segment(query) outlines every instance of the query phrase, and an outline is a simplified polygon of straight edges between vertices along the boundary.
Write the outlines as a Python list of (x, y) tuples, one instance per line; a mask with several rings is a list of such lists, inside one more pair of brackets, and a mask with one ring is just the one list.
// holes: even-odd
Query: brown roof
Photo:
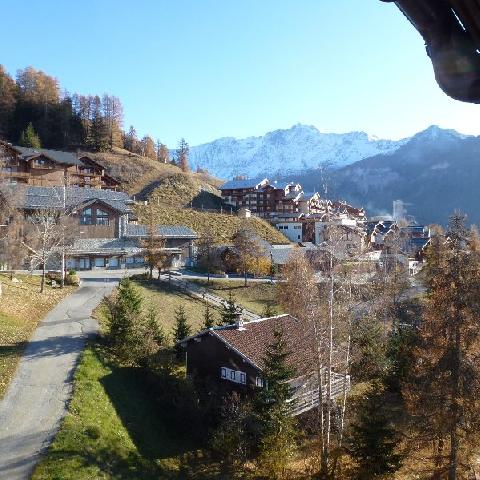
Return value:
[(305, 323), (289, 315), (285, 314), (274, 317), (260, 319), (244, 323), (242, 329), (235, 326), (219, 327), (210, 331), (249, 360), (253, 364), (261, 369), (264, 367), (264, 360), (267, 348), (274, 342), (274, 330), (279, 329), (283, 330), (285, 340), (287, 345), (287, 349), (290, 353), (288, 360), (290, 366), (294, 368), (297, 375), (307, 374), (315, 370), (315, 349), (313, 328)]

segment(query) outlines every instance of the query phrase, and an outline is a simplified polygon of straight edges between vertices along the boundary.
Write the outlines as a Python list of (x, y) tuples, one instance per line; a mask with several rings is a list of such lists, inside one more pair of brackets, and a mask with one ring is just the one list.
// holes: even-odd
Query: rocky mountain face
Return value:
[(252, 137), (244, 139), (236, 139), (231, 137), (221, 138), (210, 143), (192, 147), (190, 153), (190, 161), (192, 168), (203, 168), (219, 178), (230, 179), (237, 175), (244, 175), (254, 177), (263, 175), (274, 176), (289, 174), (300, 174), (306, 170), (315, 169), (328, 165), (333, 168), (339, 168), (378, 154), (391, 154), (404, 144), (406, 140), (395, 141), (378, 139), (363, 132), (354, 132), (342, 134), (321, 133), (316, 127), (298, 124), (289, 129), (276, 130), (260, 137)]
[[(379, 154), (328, 173), (325, 183), (330, 185), (330, 196), (344, 199), (353, 204), (365, 207), (369, 216), (380, 214), (391, 213), (393, 200), (401, 199), (406, 204), (407, 212), (415, 217), (418, 222), (427, 224), (432, 223), (447, 224), (449, 215), (458, 210), (467, 214), (469, 222), (480, 224), (480, 211), (477, 207), (480, 203), (480, 137), (466, 136), (452, 130), (445, 130), (433, 126), (417, 134), (391, 154)], [(325, 176), (323, 171), (313, 170), (299, 175), (296, 179), (303, 182), (305, 188), (315, 188)]]
[(453, 130), (447, 130), (432, 126), (412, 137), (398, 141), (375, 139), (360, 131), (344, 134), (325, 134), (310, 126), (296, 125), (290, 129), (274, 131), (263, 136), (240, 140), (225, 138), (192, 148), (191, 161), (193, 167), (199, 166), (224, 179), (228, 179), (240, 173), (251, 177), (264, 175), (270, 178), (297, 181), (303, 185), (305, 191), (318, 191), (332, 198), (344, 199), (352, 204), (365, 207), (369, 216), (391, 213), (393, 200), (401, 199), (405, 204), (408, 213), (414, 216), (418, 222), (447, 224), (449, 215), (457, 209), (467, 214), (470, 222), (480, 224), (480, 137), (464, 135)]

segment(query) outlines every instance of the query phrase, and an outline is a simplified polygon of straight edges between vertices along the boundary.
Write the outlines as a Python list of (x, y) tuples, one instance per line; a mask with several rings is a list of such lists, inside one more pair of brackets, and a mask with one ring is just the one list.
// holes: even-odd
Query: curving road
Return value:
[(92, 310), (97, 306), (104, 296), (110, 293), (119, 280), (112, 275), (105, 279), (98, 276), (84, 279), (80, 288), (57, 305), (44, 319), (39, 325), (25, 351), (14, 378), (4, 398), (0, 403), (0, 479), (17, 480), (28, 479), (41, 455), (53, 439), (65, 414), (72, 389), (73, 376), (78, 358), (88, 337), (97, 331), (97, 323), (91, 316)]

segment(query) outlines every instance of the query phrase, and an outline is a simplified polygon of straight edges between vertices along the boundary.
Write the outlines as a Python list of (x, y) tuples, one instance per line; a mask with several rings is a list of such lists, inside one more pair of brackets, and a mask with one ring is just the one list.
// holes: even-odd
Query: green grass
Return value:
[(179, 474), (186, 468), (185, 461), (197, 455), (198, 444), (193, 440), (194, 436), (175, 428), (171, 420), (172, 414), (166, 409), (160, 408), (138, 369), (117, 367), (109, 363), (98, 344), (87, 346), (82, 356), (75, 376), (74, 393), (68, 412), (57, 435), (46, 456), (36, 469), (32, 478), (36, 480), (51, 480), (70, 479), (81, 480), (104, 479), (162, 479), (185, 478)]
[(250, 282), (245, 288), (243, 280), (236, 281), (217, 279), (212, 279), (209, 286), (206, 280), (195, 280), (213, 293), (228, 300), (230, 292), (234, 295), (235, 301), (243, 307), (259, 315), (263, 314), (265, 308), (269, 303), (276, 310), (278, 314), (283, 313), (281, 306), (277, 302), (277, 288), (276, 284), (256, 282)]
[[(176, 288), (169, 288), (165, 282), (152, 281), (134, 280), (135, 284), (144, 298), (146, 307), (152, 305), (156, 307), (159, 321), (167, 334), (171, 334), (175, 321), (175, 311), (179, 306), (183, 306), (185, 310), (188, 322), (191, 326), (193, 331), (198, 331), (203, 323), (206, 303), (199, 299), (191, 296)], [(213, 314), (219, 319), (220, 314), (218, 309), (210, 305)]]

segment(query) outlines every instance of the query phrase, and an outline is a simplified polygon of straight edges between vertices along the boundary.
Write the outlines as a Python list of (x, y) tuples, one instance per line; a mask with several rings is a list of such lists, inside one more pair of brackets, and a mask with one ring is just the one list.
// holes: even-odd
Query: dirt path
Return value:
[(0, 404), (0, 478), (11, 480), (28, 479), (41, 455), (53, 439), (66, 412), (67, 405), (71, 395), (73, 375), (78, 358), (89, 335), (94, 334), (97, 330), (97, 322), (91, 318), (91, 313), (105, 295), (109, 294), (118, 281), (112, 278), (109, 282), (99, 278), (84, 280), (81, 287), (73, 294), (63, 300), (49, 313), (39, 325), (25, 351), (16, 373), (3, 400)]

